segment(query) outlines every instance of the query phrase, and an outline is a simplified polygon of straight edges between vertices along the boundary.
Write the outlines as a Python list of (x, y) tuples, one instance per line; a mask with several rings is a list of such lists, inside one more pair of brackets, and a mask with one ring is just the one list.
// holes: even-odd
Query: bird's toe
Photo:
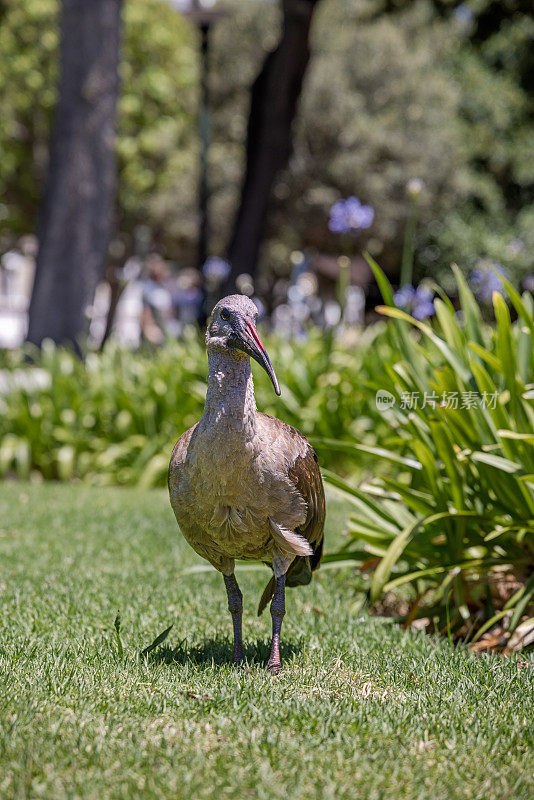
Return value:
[(248, 667), (244, 653), (239, 655), (234, 655), (233, 662), (234, 666), (238, 669), (242, 671), (250, 674), (251, 672), (250, 668)]

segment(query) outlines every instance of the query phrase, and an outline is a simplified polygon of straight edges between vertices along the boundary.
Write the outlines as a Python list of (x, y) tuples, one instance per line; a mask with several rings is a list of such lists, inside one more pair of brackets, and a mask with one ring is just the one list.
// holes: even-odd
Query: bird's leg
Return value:
[(279, 646), (280, 644), (280, 635), (283, 618), (285, 614), (285, 573), (275, 578), (275, 588), (270, 608), (272, 619), (272, 637), (270, 657), (266, 669), (275, 674), (280, 670), (281, 666)]
[(245, 656), (242, 641), (242, 594), (239, 587), (234, 573), (228, 575), (224, 575), (224, 580), (226, 588), (228, 600), (228, 608), (232, 616), (234, 636), (234, 644), (233, 661), (236, 663), (241, 663), (245, 661)]

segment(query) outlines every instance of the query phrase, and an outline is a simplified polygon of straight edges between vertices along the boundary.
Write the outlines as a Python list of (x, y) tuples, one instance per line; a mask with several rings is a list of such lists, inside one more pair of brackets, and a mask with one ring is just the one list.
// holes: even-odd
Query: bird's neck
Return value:
[(249, 358), (222, 351), (213, 351), (208, 354), (209, 369), (207, 394), (203, 416), (204, 423), (215, 431), (240, 434), (249, 439), (254, 436), (256, 427), (256, 408), (253, 382)]

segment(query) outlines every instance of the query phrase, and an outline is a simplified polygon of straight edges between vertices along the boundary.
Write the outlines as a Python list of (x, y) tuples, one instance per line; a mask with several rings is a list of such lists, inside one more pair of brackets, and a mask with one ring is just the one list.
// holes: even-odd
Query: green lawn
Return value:
[[(498, 799), (534, 797), (534, 656), (507, 659), (473, 656), (417, 633), (404, 634), (390, 622), (362, 614), (351, 574), (323, 568), (312, 586), (289, 591), (283, 632), (285, 668), (276, 678), (265, 673), (262, 664), (268, 653), (270, 615), (257, 619), (254, 610), (269, 573), (248, 568), (237, 572), (245, 598), (244, 629), (250, 675), (230, 666), (230, 621), (222, 578), (214, 572), (182, 572), (199, 561), (179, 535), (164, 492), (62, 485), (34, 486), (15, 484), (0, 486), (0, 798), (12, 798), (225, 798), (422, 798)], [(174, 627), (165, 645), (143, 663), (137, 653), (173, 622)], [(330, 495), (328, 542), (338, 536), (343, 510)], [(113, 623), (118, 608), (122, 615), (123, 658), (119, 657)]]

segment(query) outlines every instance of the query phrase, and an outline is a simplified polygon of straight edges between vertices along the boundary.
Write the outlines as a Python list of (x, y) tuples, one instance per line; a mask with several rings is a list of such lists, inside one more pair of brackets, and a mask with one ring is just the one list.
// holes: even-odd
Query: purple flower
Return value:
[(206, 279), (219, 283), (223, 282), (229, 275), (231, 267), (229, 262), (222, 258), (215, 256), (211, 256), (206, 259), (202, 268), (202, 271)]
[(407, 284), (399, 289), (394, 295), (394, 302), (397, 307), (401, 308), (405, 308), (411, 305), (412, 300), (415, 294), (415, 288), (411, 284)]
[(481, 263), (480, 267), (472, 271), (470, 277), (470, 281), (476, 296), (479, 301), (488, 304), (492, 302), (493, 292), (504, 293), (504, 287), (499, 275), (494, 272), (494, 270), (504, 277), (505, 275), (503, 267), (498, 264), (486, 261)]
[(412, 315), (416, 319), (420, 321), (433, 315), (435, 312), (433, 300), (434, 294), (432, 290), (426, 285), (422, 284), (416, 288), (409, 284), (400, 288), (394, 295), (394, 302), (396, 306), (402, 308)]
[(525, 290), (534, 294), (534, 273), (528, 273), (523, 279), (522, 283), (524, 292)]
[(412, 310), (412, 316), (416, 319), (420, 321), (425, 319), (434, 315), (435, 311), (433, 302), (425, 301), (415, 304)]
[(414, 302), (419, 304), (433, 302), (434, 292), (428, 285), (422, 284), (417, 287), (417, 289), (415, 293)]
[(434, 292), (426, 284), (421, 284), (416, 290), (412, 302), (412, 316), (419, 321), (423, 320), (434, 315), (435, 311), (433, 302)]
[(454, 15), (458, 22), (464, 25), (469, 25), (472, 21), (474, 17), (473, 11), (469, 7), (467, 4), (462, 3), (455, 8)]
[(330, 217), (328, 225), (330, 230), (335, 233), (357, 233), (359, 230), (369, 228), (374, 220), (374, 211), (371, 206), (362, 204), (355, 196), (351, 196), (344, 200), (342, 199), (335, 202), (330, 210)]

